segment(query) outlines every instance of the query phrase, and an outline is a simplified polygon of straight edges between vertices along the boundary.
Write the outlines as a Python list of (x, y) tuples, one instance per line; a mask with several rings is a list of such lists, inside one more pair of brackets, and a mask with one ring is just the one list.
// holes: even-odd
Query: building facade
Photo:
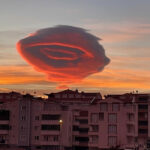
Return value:
[(117, 149), (138, 149), (143, 150), (147, 147), (150, 135), (150, 114), (149, 116), (150, 108), (149, 104), (150, 98), (148, 94), (138, 94), (108, 95), (103, 99), (100, 93), (88, 93), (70, 90), (66, 90), (61, 92), (47, 94), (48, 98), (47, 99), (37, 98), (29, 94), (23, 95), (14, 92), (8, 93), (0, 93), (0, 146), (19, 147), (27, 149), (36, 150), (40, 149), (47, 150), (94, 150)]

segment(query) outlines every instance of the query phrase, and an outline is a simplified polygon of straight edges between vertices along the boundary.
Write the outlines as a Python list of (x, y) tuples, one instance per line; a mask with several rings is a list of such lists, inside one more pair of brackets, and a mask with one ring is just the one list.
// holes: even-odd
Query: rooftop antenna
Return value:
[(95, 98), (94, 96), (93, 99), (89, 102), (92, 104), (94, 102)]

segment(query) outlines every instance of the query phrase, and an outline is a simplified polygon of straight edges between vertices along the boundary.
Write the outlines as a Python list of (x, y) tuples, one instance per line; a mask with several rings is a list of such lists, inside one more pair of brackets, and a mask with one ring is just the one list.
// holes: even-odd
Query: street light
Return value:
[(60, 150), (62, 150), (62, 146), (61, 142), (63, 141), (61, 141), (62, 137), (61, 138), (62, 134), (61, 132), (62, 128), (63, 120), (61, 119), (59, 120), (60, 128)]
[(60, 125), (62, 125), (63, 121), (61, 118), (59, 121)]

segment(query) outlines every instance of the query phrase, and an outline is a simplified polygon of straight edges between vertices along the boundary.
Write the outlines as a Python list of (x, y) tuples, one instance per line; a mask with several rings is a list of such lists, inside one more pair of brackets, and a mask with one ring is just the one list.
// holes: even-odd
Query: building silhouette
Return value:
[(40, 149), (45, 150), (94, 150), (117, 149), (135, 149), (144, 150), (149, 145), (150, 129), (149, 123), (150, 121), (150, 114), (149, 116), (150, 109), (149, 105), (150, 99), (149, 94), (137, 94), (130, 93), (119, 95), (108, 95), (103, 98), (100, 93), (92, 93), (80, 92), (77, 90), (73, 91), (68, 89), (57, 93), (45, 94), (49, 97), (45, 99), (35, 97), (29, 94), (24, 95), (15, 92), (5, 93), (0, 93), (0, 147), (20, 148), (27, 149), (36, 150)]

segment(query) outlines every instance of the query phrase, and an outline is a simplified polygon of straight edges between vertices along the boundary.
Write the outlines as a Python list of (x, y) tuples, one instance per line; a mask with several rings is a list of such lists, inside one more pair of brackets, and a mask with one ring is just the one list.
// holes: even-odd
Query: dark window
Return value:
[(88, 130), (90, 129), (86, 128), (79, 128), (79, 132), (82, 133), (88, 133)]
[(139, 119), (140, 118), (147, 119), (148, 117), (148, 113), (146, 112), (138, 112)]
[(9, 130), (9, 125), (7, 124), (1, 124), (0, 126), (0, 130)]
[(79, 120), (80, 124), (88, 124), (88, 120), (86, 119), (81, 119)]
[(79, 127), (77, 126), (73, 126), (73, 131), (79, 131)]
[(138, 130), (139, 134), (148, 134), (148, 129), (140, 129)]
[(39, 140), (39, 136), (35, 136), (35, 140)]
[(89, 140), (89, 138), (87, 137), (75, 137), (75, 141), (84, 142), (88, 142)]
[(148, 105), (141, 104), (137, 106), (139, 107), (137, 108), (142, 109), (148, 109)]
[(9, 120), (10, 112), (6, 110), (0, 110), (0, 120)]
[(26, 106), (22, 106), (22, 110), (26, 110)]
[(104, 113), (99, 113), (99, 120), (102, 121), (104, 120)]
[(148, 98), (150, 97), (146, 96), (141, 96), (137, 99), (139, 99), (139, 101), (148, 101)]
[(39, 116), (35, 116), (35, 120), (39, 120)]
[(138, 124), (142, 126), (147, 126), (148, 125), (148, 121), (139, 121)]
[(22, 120), (26, 120), (26, 116), (22, 116), (21, 119)]
[(97, 125), (91, 125), (91, 131), (94, 132), (98, 132), (99, 128), (99, 126)]
[(43, 115), (42, 116), (42, 120), (59, 120), (60, 119), (60, 115), (53, 115), (45, 114)]
[(61, 107), (63, 111), (67, 111), (68, 110), (68, 106), (63, 106)]
[(41, 130), (60, 130), (60, 125), (42, 125), (41, 128)]
[(88, 117), (88, 111), (80, 111), (80, 116), (86, 117), (87, 115)]

